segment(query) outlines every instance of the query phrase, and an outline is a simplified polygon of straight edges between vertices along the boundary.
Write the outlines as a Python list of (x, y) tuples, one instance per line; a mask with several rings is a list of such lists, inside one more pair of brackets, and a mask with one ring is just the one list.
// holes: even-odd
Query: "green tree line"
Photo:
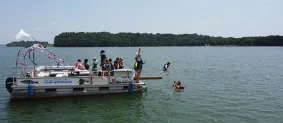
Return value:
[(5, 45), (8, 47), (19, 47), (32, 46), (34, 44), (40, 43), (41, 45), (45, 46), (49, 46), (49, 43), (45, 41), (15, 41), (11, 42)]
[(215, 37), (206, 35), (192, 34), (162, 34), (156, 33), (158, 34), (146, 33), (120, 33), (114, 34), (107, 32), (64, 32), (54, 37), (54, 46), (57, 47), (116, 47), (114, 46), (120, 47), (143, 46), (204, 46), (207, 44), (211, 46), (223, 46), (227, 45), (240, 46), (283, 46), (283, 36), (275, 35), (268, 36), (248, 37), (236, 38), (230, 37), (224, 38), (226, 37)]

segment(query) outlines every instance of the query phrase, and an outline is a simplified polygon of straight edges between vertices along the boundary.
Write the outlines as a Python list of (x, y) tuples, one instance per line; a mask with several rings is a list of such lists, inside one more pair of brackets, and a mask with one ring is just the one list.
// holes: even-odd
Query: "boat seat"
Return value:
[(68, 77), (68, 74), (58, 74), (54, 77)]
[(48, 77), (50, 75), (47, 73), (40, 72), (37, 76), (40, 77)]

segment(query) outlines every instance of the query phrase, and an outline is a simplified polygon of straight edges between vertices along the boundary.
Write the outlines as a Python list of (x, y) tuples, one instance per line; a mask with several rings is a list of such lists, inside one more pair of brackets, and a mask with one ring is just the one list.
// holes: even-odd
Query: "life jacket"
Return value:
[(93, 69), (97, 68), (97, 64), (98, 63), (94, 62), (93, 63), (92, 69)]
[(140, 57), (140, 61), (137, 61), (137, 58), (135, 56), (136, 61), (134, 65), (134, 68), (140, 68), (141, 70), (143, 62), (141, 58)]
[(117, 60), (115, 60), (114, 63), (114, 68), (117, 69), (119, 68), (119, 64)]
[(106, 70), (111, 70), (111, 64), (107, 63), (105, 64)]
[(167, 65), (166, 63), (163, 67), (164, 69), (168, 69), (169, 67), (168, 63)]
[(119, 63), (119, 67), (121, 70), (124, 66), (123, 62), (121, 60)]
[(134, 65), (134, 68), (137, 68), (138, 64), (137, 60)]
[(124, 65), (122, 61), (121, 60), (119, 66), (124, 66)]

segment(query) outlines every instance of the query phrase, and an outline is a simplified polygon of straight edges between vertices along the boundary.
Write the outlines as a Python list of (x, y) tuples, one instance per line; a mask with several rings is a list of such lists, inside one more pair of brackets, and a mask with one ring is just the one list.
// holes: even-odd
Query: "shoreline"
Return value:
[[(123, 48), (130, 47), (128, 48), (133, 47), (133, 48), (140, 47), (283, 47), (283, 46), (277, 45), (279, 46), (241, 46), (235, 45), (225, 46), (219, 45), (215, 45), (213, 46), (115, 46), (118, 48)], [(100, 48), (98, 47), (62, 47), (50, 46), (46, 46), (46, 48), (54, 47), (55, 48)], [(24, 46), (9, 46), (3, 45), (1, 46), (12, 47), (26, 47)], [(110, 48), (115, 48), (112, 46), (108, 47)], [(107, 48), (107, 47), (103, 47), (106, 48)]]

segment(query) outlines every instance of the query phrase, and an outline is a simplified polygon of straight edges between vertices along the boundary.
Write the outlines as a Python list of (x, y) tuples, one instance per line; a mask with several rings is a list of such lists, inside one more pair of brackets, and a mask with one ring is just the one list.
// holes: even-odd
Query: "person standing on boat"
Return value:
[(136, 82), (139, 83), (140, 77), (142, 70), (143, 63), (144, 64), (146, 63), (141, 59), (141, 55), (140, 51), (141, 53), (141, 48), (139, 48), (138, 52), (136, 54), (135, 61), (136, 61), (134, 65), (134, 68), (136, 72)]
[(93, 58), (92, 67), (91, 66), (93, 73), (96, 73), (97, 71), (97, 65), (98, 67), (97, 58), (95, 57)]
[(104, 66), (104, 62), (107, 58), (105, 54), (105, 52), (106, 51), (102, 50), (100, 51), (101, 61), (100, 67), (103, 67)]

